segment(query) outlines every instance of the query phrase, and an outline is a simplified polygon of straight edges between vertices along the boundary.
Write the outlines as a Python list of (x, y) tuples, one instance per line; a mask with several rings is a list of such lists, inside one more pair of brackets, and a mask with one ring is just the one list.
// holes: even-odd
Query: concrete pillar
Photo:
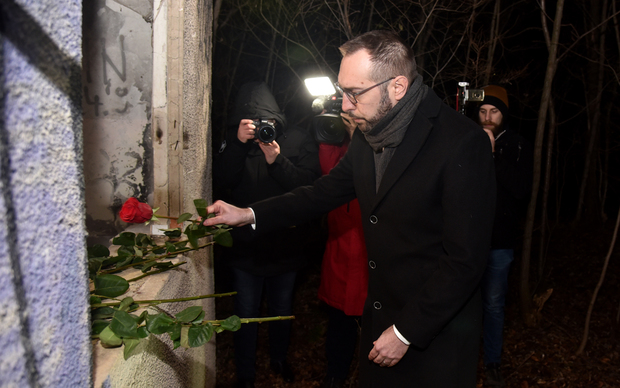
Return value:
[(89, 387), (91, 383), (91, 353), (86, 262), (82, 128), (81, 90), (82, 32), (82, 0), (1, 0), (0, 5), (0, 67), (0, 279), (0, 387)]

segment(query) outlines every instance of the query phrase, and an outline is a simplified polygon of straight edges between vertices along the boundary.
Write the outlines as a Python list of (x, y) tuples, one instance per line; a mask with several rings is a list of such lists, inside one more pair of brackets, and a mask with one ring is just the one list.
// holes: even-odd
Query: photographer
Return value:
[[(296, 127), (287, 127), (285, 117), (265, 83), (254, 82), (243, 85), (239, 91), (226, 140), (222, 145), (214, 167), (214, 181), (233, 204), (244, 207), (254, 202), (285, 193), (300, 186), (309, 185), (320, 175), (317, 145), (309, 132)], [(234, 290), (238, 293), (235, 297), (235, 314), (242, 318), (259, 317), (262, 294), (265, 288), (269, 316), (284, 316), (292, 314), (292, 299), (296, 273), (305, 263), (304, 245), (306, 228), (302, 224), (294, 227), (277, 229), (256, 239), (250, 227), (233, 229), (233, 247), (223, 250), (225, 262), (231, 266)], [(254, 387), (257, 338), (258, 325), (254, 323), (242, 325), (241, 329), (234, 333), (235, 358), (237, 370), (237, 387)], [(271, 369), (289, 383), (294, 380), (294, 374), (285, 360), (290, 338), (291, 320), (269, 323), (269, 345)]]

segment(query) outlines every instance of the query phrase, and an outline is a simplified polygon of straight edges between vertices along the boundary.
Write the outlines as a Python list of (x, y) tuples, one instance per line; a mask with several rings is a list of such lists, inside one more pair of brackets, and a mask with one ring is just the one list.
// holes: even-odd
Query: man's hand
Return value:
[(489, 129), (483, 128), (483, 129), (487, 134), (489, 136), (492, 147), (492, 152), (495, 152), (494, 148), (495, 144), (495, 138), (493, 132)]
[(346, 112), (343, 112), (339, 115), (341, 115), (346, 130), (349, 136), (349, 138), (352, 138), (354, 132), (357, 127), (357, 125), (354, 121)]
[(275, 140), (270, 143), (266, 143), (259, 141), (258, 142), (259, 145), (265, 156), (266, 160), (266, 162), (270, 165), (275, 161), (277, 157), (280, 153), (280, 146)]
[(241, 119), (238, 129), (237, 136), (240, 142), (245, 143), (249, 141), (254, 139), (256, 127), (253, 124), (253, 120), (249, 119)]
[(215, 214), (215, 217), (205, 219), (202, 223), (206, 226), (212, 226), (218, 224), (225, 224), (231, 226), (241, 226), (254, 223), (255, 222), (252, 210), (248, 208), (239, 208), (219, 200), (212, 205), (207, 207), (207, 214)]
[(390, 367), (396, 365), (408, 350), (408, 346), (399, 339), (394, 332), (393, 325), (392, 325), (382, 333), (378, 340), (373, 342), (374, 348), (369, 352), (368, 359), (384, 367)]

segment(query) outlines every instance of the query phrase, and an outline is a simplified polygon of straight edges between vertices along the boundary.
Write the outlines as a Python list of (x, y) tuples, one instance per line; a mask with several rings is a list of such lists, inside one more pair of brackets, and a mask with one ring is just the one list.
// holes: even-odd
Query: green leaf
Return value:
[(241, 322), (239, 317), (235, 315), (232, 315), (222, 322), (221, 321), (221, 326), (224, 330), (233, 331), (233, 332), (239, 330), (241, 327)]
[(87, 249), (88, 257), (88, 258), (95, 257), (106, 257), (110, 255), (109, 249), (105, 246), (100, 244), (96, 244)]
[(201, 217), (206, 218), (208, 214), (206, 209), (208, 205), (207, 202), (203, 199), (194, 199), (194, 204), (198, 213)]
[(192, 321), (191, 323), (194, 324), (198, 324), (202, 323), (203, 320), (205, 316), (205, 311), (202, 311), (197, 318)]
[(101, 333), (105, 328), (109, 326), (110, 322), (111, 321), (105, 320), (93, 320), (92, 324), (91, 325), (91, 335), (97, 335)]
[(128, 338), (123, 340), (124, 346), (124, 359), (127, 360), (132, 354), (134, 350), (139, 344), (140, 343), (140, 339), (130, 339)]
[(159, 269), (165, 269), (173, 266), (173, 263), (171, 262), (158, 262), (160, 263), (155, 263), (154, 267), (155, 267)]
[(141, 326), (137, 328), (138, 337), (140, 338), (144, 338), (148, 337), (149, 333), (145, 326)]
[(177, 339), (173, 341), (173, 350), (178, 348), (181, 344), (181, 341)]
[(101, 268), (103, 263), (107, 258), (105, 257), (94, 257), (88, 259), (88, 269), (90, 276), (91, 274), (90, 278), (93, 278), (100, 269)]
[(171, 253), (176, 252), (176, 248), (175, 245), (169, 242), (165, 242), (167, 252)]
[(122, 300), (119, 306), (118, 305), (118, 310), (127, 311), (128, 311), (130, 305), (135, 302), (134, 301), (133, 298), (129, 297), (127, 297), (123, 299)]
[(179, 224), (181, 224), (186, 221), (190, 219), (191, 219), (192, 215), (191, 213), (185, 213), (180, 216), (179, 217), (176, 222)]
[(169, 337), (170, 335), (171, 340), (176, 341), (178, 341), (181, 335), (181, 330), (182, 326), (181, 323), (175, 323), (172, 328), (172, 329), (168, 331)]
[(182, 234), (181, 229), (179, 228), (176, 228), (174, 229), (165, 230), (163, 234), (171, 238), (177, 238), (181, 236)]
[(136, 319), (126, 312), (122, 311), (117, 311), (114, 315), (110, 324), (111, 329), (118, 337), (125, 338), (123, 337), (138, 338)]
[(155, 334), (163, 334), (172, 330), (174, 330), (175, 320), (164, 313), (161, 313), (156, 315), (148, 315), (146, 318), (146, 327), (149, 332)]
[(150, 237), (147, 235), (143, 233), (139, 233), (136, 238), (136, 245), (143, 246), (141, 247), (146, 247), (150, 245), (151, 245), (152, 247), (153, 243)]
[(186, 228), (185, 233), (191, 246), (195, 249), (198, 248), (198, 240), (199, 236), (195, 233), (195, 231), (191, 229), (191, 226), (190, 226)]
[(119, 296), (123, 294), (127, 291), (129, 287), (129, 283), (123, 278), (119, 276), (115, 275), (108, 274), (104, 274), (95, 277), (94, 281), (95, 289), (94, 294), (100, 295), (112, 298)]
[(203, 311), (201, 306), (192, 306), (187, 308), (175, 315), (178, 321), (182, 322), (183, 323), (188, 323), (194, 321), (200, 314)]
[(136, 236), (134, 233), (130, 232), (122, 232), (119, 236), (115, 237), (112, 241), (112, 243), (116, 245), (127, 246), (132, 246), (136, 245), (135, 240)]
[(102, 268), (112, 265), (120, 261), (123, 258), (120, 256), (115, 256), (107, 258), (102, 262)]
[(103, 347), (108, 348), (118, 347), (122, 345), (123, 341), (122, 339), (115, 335), (115, 334), (108, 325), (105, 329), (103, 329), (99, 336), (100, 342)]
[(93, 304), (97, 304), (101, 303), (101, 298), (100, 298), (96, 296), (90, 296), (90, 302), (91, 306)]
[(141, 249), (136, 246), (134, 246), (134, 250), (136, 257), (142, 258), (143, 257), (143, 253)]
[(227, 230), (219, 230), (215, 233), (214, 238), (215, 242), (222, 246), (227, 247), (232, 247), (233, 245), (233, 240), (231, 235), (229, 231)]
[(210, 324), (195, 326), (191, 326), (188, 331), (188, 343), (189, 347), (198, 347), (203, 345), (208, 342), (211, 338), (213, 334), (213, 326), (209, 323)]
[(110, 318), (113, 316), (116, 311), (117, 310), (111, 307), (101, 307), (91, 311), (91, 318), (94, 322), (94, 320)]

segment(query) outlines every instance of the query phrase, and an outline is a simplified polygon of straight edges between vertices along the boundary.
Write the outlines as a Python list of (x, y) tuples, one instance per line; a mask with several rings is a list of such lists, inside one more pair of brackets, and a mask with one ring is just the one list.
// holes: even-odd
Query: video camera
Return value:
[(277, 133), (276, 129), (274, 124), (270, 122), (266, 119), (253, 120), (252, 124), (256, 127), (255, 132), (254, 138), (256, 138), (265, 143), (271, 143), (276, 139)]
[(316, 116), (312, 118), (311, 127), (317, 142), (332, 144), (338, 144), (342, 142), (346, 134), (346, 128), (340, 114), (342, 111), (342, 96), (336, 96), (334, 87), (328, 77), (319, 77), (317, 78), (310, 78), (305, 80), (305, 84), (311, 95), (317, 96), (312, 105), (312, 109)]
[(456, 110), (462, 114), (465, 114), (465, 106), (468, 101), (479, 102), (484, 101), (485, 94), (483, 89), (468, 89), (469, 83), (467, 82), (460, 82), (458, 83), (456, 107)]

